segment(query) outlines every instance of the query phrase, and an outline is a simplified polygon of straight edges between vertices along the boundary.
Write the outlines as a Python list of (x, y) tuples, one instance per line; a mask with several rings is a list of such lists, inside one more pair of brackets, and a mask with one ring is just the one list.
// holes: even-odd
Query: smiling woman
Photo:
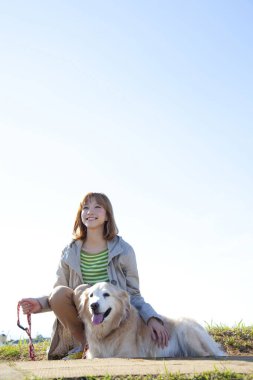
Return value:
[[(101, 193), (88, 193), (84, 198), (79, 207), (73, 229), (73, 240), (63, 251), (57, 271), (57, 278), (50, 296), (38, 298), (25, 298), (20, 301), (24, 314), (51, 310), (55, 313), (56, 319), (53, 329), (51, 344), (48, 354), (49, 359), (65, 356), (70, 350), (75, 352), (82, 351), (87, 344), (84, 324), (79, 317), (78, 312), (84, 290), (93, 285), (102, 281), (115, 285), (129, 294), (131, 303), (138, 311), (143, 320), (147, 324), (150, 336), (158, 346), (164, 347), (168, 342), (168, 333), (161, 318), (151, 306), (143, 300), (139, 288), (139, 280), (135, 254), (132, 247), (119, 236), (111, 203), (107, 196)], [(98, 324), (111, 313), (109, 308), (102, 315), (97, 308), (95, 296), (92, 302), (94, 314), (94, 323)], [(110, 296), (106, 291), (103, 295), (104, 300)]]
[(111, 203), (107, 196), (105, 194), (97, 193), (88, 193), (84, 198), (79, 207), (76, 218), (74, 226), (74, 236), (75, 240), (81, 239), (85, 241), (87, 237), (88, 227), (92, 226), (93, 222), (96, 226), (95, 220), (98, 219), (98, 224), (103, 219), (103, 239), (110, 240), (116, 236), (118, 232)]

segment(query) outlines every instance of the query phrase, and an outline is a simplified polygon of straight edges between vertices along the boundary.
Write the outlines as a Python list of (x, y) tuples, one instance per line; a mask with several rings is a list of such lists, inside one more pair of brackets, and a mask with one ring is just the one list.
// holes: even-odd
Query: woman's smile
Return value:
[(92, 226), (92, 228), (96, 226), (98, 227), (104, 225), (104, 224), (107, 219), (106, 211), (105, 210), (102, 206), (97, 203), (95, 199), (90, 199), (92, 200), (88, 202), (83, 205), (83, 209), (81, 214), (81, 218), (83, 223), (87, 228)]

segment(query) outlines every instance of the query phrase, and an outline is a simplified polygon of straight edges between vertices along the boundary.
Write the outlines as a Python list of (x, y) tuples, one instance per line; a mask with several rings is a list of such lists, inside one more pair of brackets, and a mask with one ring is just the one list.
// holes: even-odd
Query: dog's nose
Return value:
[(98, 310), (99, 306), (99, 303), (97, 302), (95, 302), (90, 305), (91, 308), (94, 312)]

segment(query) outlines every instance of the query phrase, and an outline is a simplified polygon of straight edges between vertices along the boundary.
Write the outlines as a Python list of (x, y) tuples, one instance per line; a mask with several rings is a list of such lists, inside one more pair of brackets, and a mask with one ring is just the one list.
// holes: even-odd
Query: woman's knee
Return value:
[(83, 340), (84, 330), (83, 324), (78, 317), (78, 313), (73, 299), (74, 293), (73, 289), (65, 286), (59, 286), (54, 288), (52, 292), (49, 297), (49, 303), (53, 312), (54, 312), (57, 318), (65, 328), (69, 329), (74, 337), (80, 340), (81, 336)]
[(70, 301), (73, 302), (73, 296), (74, 292), (73, 289), (70, 288), (65, 286), (58, 286), (54, 288), (49, 297), (49, 303), (51, 307), (55, 305), (61, 304), (59, 305), (65, 304), (65, 303)]

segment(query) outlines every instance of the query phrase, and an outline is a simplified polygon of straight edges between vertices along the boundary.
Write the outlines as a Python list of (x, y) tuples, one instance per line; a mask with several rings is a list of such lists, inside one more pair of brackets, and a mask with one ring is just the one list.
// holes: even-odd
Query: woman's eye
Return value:
[(94, 207), (96, 208), (100, 208), (102, 207), (98, 205), (96, 206)]
[(87, 210), (88, 208), (88, 206), (83, 206), (83, 210)]
[(105, 297), (109, 297), (110, 296), (109, 293), (104, 293), (103, 296)]

